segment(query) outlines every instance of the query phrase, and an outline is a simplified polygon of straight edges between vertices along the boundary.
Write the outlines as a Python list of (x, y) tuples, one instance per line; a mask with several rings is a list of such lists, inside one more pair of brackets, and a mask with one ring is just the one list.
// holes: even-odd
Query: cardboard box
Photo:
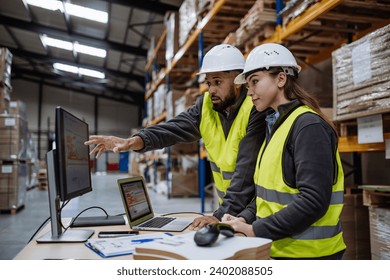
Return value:
[(188, 37), (192, 30), (195, 26), (197, 22), (197, 5), (196, 1), (190, 0), (184, 0), (182, 4), (179, 9), (179, 27), (180, 25), (179, 32), (178, 41), (180, 46), (184, 45), (184, 44), (188, 38)]
[(27, 125), (27, 121), (18, 115), (4, 114), (0, 114), (0, 160), (6, 160), (13, 159), (11, 160), (22, 159), (27, 159), (27, 147), (28, 143), (27, 132), (28, 132)]
[(0, 86), (0, 114), (5, 113), (9, 113), (10, 99), (11, 89), (6, 86)]
[(372, 258), (375, 259), (386, 260), (390, 260), (390, 208), (370, 206), (369, 209), (370, 233), (370, 241)]
[(147, 115), (147, 122), (152, 122), (154, 117), (156, 116), (154, 116), (153, 107), (153, 97), (152, 97), (147, 100), (146, 101), (147, 113), (146, 111)]
[(342, 259), (353, 260), (368, 260), (371, 258), (370, 245), (370, 237), (369, 226), (368, 209), (363, 205), (363, 201), (362, 194), (344, 194), (344, 205), (342, 213), (340, 218), (343, 228), (343, 232), (344, 242), (346, 243), (347, 247), (346, 251)]
[(9, 104), (9, 114), (19, 115), (21, 118), (26, 120), (27, 118), (27, 109), (26, 105), (23, 101), (19, 100), (11, 100)]
[(165, 57), (166, 61), (167, 69), (171, 69), (171, 62), (174, 56), (177, 52), (179, 49), (179, 16), (178, 12), (170, 11), (165, 14), (165, 16), (164, 21), (167, 32), (166, 38), (165, 43), (166, 41), (166, 48)]
[(171, 195), (173, 197), (190, 197), (199, 196), (198, 173), (199, 172), (189, 172), (189, 173), (181, 171), (173, 171), (171, 172), (172, 176)]
[(154, 93), (153, 96), (153, 114), (154, 118), (156, 118), (162, 115), (165, 110), (166, 96), (166, 88), (165, 84), (161, 84)]
[(184, 93), (184, 95), (175, 100), (174, 104), (174, 116), (176, 116), (182, 112), (186, 111), (189, 107), (194, 105), (198, 96), (200, 95), (199, 90), (198, 88), (188, 88)]
[(0, 161), (0, 210), (10, 210), (17, 209), (24, 206), (25, 200), (26, 191), (28, 180), (28, 169), (27, 164), (22, 162), (16, 161)]
[(176, 112), (175, 108), (175, 104), (176, 100), (177, 100), (183, 96), (184, 96), (185, 91), (181, 90), (172, 89), (167, 93), (166, 104), (166, 120), (170, 120), (172, 118), (177, 115)]
[(4, 86), (4, 85), (10, 88), (12, 88), (11, 83), (11, 73), (12, 57), (13, 57), (10, 51), (6, 48), (0, 48), (0, 85)]
[(196, 141), (197, 142), (187, 143), (176, 144), (172, 146), (170, 151), (174, 154), (182, 155), (191, 154), (198, 154), (198, 142)]

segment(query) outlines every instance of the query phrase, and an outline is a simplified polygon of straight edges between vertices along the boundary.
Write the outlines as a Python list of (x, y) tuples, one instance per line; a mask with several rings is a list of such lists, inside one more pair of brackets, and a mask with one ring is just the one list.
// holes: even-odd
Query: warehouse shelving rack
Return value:
[[(323, 61), (331, 57), (332, 52), (344, 44), (354, 41), (369, 33), (390, 23), (388, 16), (390, 10), (390, 6), (382, 1), (332, 0), (313, 1), (313, 4), (297, 17), (284, 24), (280, 20), (277, 15), (283, 7), (283, 1), (262, 0), (267, 7), (275, 10), (275, 29), (271, 36), (259, 35), (256, 39), (257, 44), (269, 42), (282, 43), (291, 49), (304, 67)], [(146, 92), (145, 99), (151, 98), (157, 87), (169, 78), (171, 83), (181, 83), (192, 77), (198, 68), (197, 57), (199, 49), (203, 50), (224, 41), (230, 33), (238, 28), (240, 20), (256, 1), (242, 1), (238, 2), (229, 0), (215, 0), (213, 6), (198, 22), (185, 43), (177, 52), (172, 59), (170, 68), (165, 68)], [(340, 152), (352, 152), (385, 151), (384, 144), (368, 144), (362, 145), (357, 143), (355, 136), (345, 136), (341, 135), (339, 148)], [(163, 48), (166, 32), (164, 31), (158, 42), (151, 58), (146, 65), (145, 70), (150, 71), (151, 66), (156, 63), (159, 55)], [(155, 118), (150, 124), (154, 124), (165, 120), (164, 114)], [(203, 39), (203, 46), (196, 47), (195, 42), (201, 35)], [(208, 152), (201, 150), (199, 160), (205, 160)], [(251, 48), (241, 44), (240, 49), (249, 52)], [(390, 133), (384, 133), (384, 139), (390, 139)], [(205, 185), (200, 185), (202, 191)], [(205, 181), (202, 177), (200, 182)], [(236, 5), (241, 6), (239, 10)]]

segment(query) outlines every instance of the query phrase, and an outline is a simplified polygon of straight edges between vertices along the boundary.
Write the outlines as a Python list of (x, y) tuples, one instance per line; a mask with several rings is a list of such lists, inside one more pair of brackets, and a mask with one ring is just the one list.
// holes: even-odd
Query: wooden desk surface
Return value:
[[(14, 259), (17, 260), (33, 260), (56, 259), (74, 259), (103, 260), (128, 260), (133, 259), (133, 255), (128, 255), (106, 258), (101, 257), (90, 249), (83, 243), (37, 243), (36, 239), (37, 239), (51, 230), (50, 224), (48, 224), (35, 236), (33, 240), (28, 243), (17, 255)], [(107, 231), (130, 230), (129, 226), (127, 225), (113, 226), (92, 227), (79, 229), (92, 229), (96, 231), (90, 238), (98, 238), (98, 233), (101, 231)], [(151, 233), (150, 231), (140, 231), (140, 234)], [(63, 223), (66, 223), (66, 219), (63, 219)], [(198, 215), (193, 215), (194, 219)], [(72, 228), (72, 230), (77, 230), (77, 228)], [(187, 228), (184, 232), (188, 231)]]

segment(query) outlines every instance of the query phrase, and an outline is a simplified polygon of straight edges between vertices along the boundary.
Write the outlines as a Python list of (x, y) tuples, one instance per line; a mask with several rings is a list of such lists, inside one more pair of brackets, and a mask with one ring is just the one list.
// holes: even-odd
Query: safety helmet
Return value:
[(292, 53), (285, 47), (279, 44), (271, 43), (267, 43), (258, 46), (251, 51), (247, 57), (243, 73), (242, 73), (236, 77), (234, 82), (237, 84), (246, 84), (245, 78), (246, 74), (255, 70), (264, 68), (269, 69), (269, 67), (281, 67), (286, 74), (294, 76), (296, 72), (299, 73), (301, 68), (297, 63)]
[(236, 70), (243, 70), (245, 63), (245, 59), (243, 55), (240, 50), (233, 46), (228, 44), (221, 44), (216, 46), (215, 46), (207, 52), (203, 59), (202, 68), (201, 66), (200, 72), (196, 75), (209, 73), (214, 72), (218, 72)]

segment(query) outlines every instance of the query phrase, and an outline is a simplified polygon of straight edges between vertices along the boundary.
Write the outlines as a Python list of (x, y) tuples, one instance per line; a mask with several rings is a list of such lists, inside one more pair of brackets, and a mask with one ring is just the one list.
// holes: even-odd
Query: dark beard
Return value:
[(225, 110), (231, 106), (236, 102), (236, 98), (234, 92), (234, 87), (232, 87), (230, 91), (230, 93), (226, 98), (226, 99), (217, 104), (213, 104), (213, 110), (217, 111), (218, 112), (223, 113), (224, 111)]

